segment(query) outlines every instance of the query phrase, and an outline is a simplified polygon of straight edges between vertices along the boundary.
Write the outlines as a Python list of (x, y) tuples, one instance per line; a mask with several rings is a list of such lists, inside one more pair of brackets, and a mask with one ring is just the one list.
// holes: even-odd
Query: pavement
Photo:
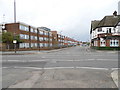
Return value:
[(24, 55), (35, 54), (44, 53), (45, 52), (46, 53), (58, 51), (65, 49), (66, 48), (60, 49), (48, 50), (39, 50), (41, 51), (37, 50), (27, 51), (16, 51), (16, 54), (15, 51), (2, 51), (1, 50), (0, 55)]
[(111, 74), (111, 76), (114, 82), (118, 88), (120, 88), (119, 85), (120, 85), (119, 82), (120, 77), (119, 72), (119, 70), (114, 70)]

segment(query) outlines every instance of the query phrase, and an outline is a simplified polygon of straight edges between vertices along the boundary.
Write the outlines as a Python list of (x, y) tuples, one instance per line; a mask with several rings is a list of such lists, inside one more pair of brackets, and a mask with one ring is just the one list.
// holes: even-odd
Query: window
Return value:
[(111, 33), (111, 28), (107, 28), (107, 33)]
[(19, 48), (24, 48), (24, 43), (20, 43), (19, 46)]
[(37, 29), (33, 28), (29, 29), (32, 31), (30, 32), (37, 33)]
[(37, 47), (37, 43), (31, 43), (31, 47)]
[(44, 47), (48, 47), (48, 43), (46, 43), (45, 42)]
[(110, 40), (110, 46), (113, 47), (118, 47), (119, 45), (119, 40)]
[(37, 36), (31, 36), (31, 40), (37, 40)]
[(105, 47), (106, 45), (106, 44), (105, 40), (101, 40), (100, 45), (101, 47)]
[(46, 41), (49, 41), (48, 37), (47, 39), (46, 37)]
[(117, 45), (120, 43), (116, 42)]
[(35, 40), (35, 36), (31, 36), (31, 40)]
[(35, 47), (35, 43), (31, 43), (31, 47)]
[(42, 35), (45, 33), (43, 31), (39, 31), (39, 34)]
[(112, 45), (112, 42), (110, 40), (110, 45)]
[(24, 34), (20, 34), (20, 39), (25, 39), (25, 35)]
[(37, 36), (35, 36), (35, 40), (37, 40)]
[(98, 32), (101, 32), (102, 30), (102, 28), (98, 28)]
[(29, 43), (21, 43), (19, 44), (20, 48), (29, 48)]
[(25, 39), (29, 39), (29, 35), (25, 35)]
[(40, 45), (38, 46), (43, 47), (43, 44), (41, 43), (38, 44)]
[(31, 32), (34, 32), (34, 30), (35, 29), (31, 28)]
[(45, 32), (44, 35), (48, 35), (48, 32)]
[(109, 28), (109, 33), (111, 33), (111, 28)]
[(46, 32), (43, 34), (46, 35)]
[(52, 41), (51, 37), (50, 40), (51, 41)]
[(29, 27), (28, 26), (20, 25), (20, 30), (29, 31)]
[(47, 41), (47, 39), (48, 38), (44, 37), (44, 40)]
[(43, 37), (39, 37), (39, 40), (42, 41), (43, 41)]
[(36, 34), (37, 32), (36, 28), (35, 30), (34, 30)]
[(60, 38), (61, 36), (62, 35), (57, 36)]
[(20, 39), (29, 39), (29, 35), (24, 34), (20, 34)]
[(37, 47), (37, 43), (35, 43), (35, 47)]
[(25, 43), (25, 48), (29, 48), (29, 43)]
[(62, 40), (58, 39), (59, 42)]
[(50, 47), (52, 47), (52, 43), (50, 43)]
[[(94, 46), (98, 46), (98, 41), (94, 41)], [(102, 45), (102, 42), (101, 43)], [(104, 42), (104, 44), (105, 44), (105, 43)]]
[(49, 36), (53, 37), (52, 36), (52, 33), (50, 31)]

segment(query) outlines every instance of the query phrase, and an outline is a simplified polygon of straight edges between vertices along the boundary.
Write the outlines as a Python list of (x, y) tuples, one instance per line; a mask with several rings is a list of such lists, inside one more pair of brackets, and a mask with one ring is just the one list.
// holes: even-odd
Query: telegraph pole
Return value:
[[(16, 39), (15, 36), (16, 38), (15, 27), (14, 25), (14, 39), (13, 41), (14, 47), (15, 54), (16, 52), (16, 45), (17, 41), (15, 39)], [(14, 0), (14, 24), (16, 23), (16, 0)]]
[(14, 0), (14, 23), (16, 23), (16, 0)]

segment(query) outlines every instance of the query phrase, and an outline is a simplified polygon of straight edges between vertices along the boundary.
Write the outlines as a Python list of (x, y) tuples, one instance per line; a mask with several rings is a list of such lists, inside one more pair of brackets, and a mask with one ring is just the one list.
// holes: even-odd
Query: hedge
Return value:
[(120, 47), (91, 47), (92, 49), (101, 50), (120, 50)]

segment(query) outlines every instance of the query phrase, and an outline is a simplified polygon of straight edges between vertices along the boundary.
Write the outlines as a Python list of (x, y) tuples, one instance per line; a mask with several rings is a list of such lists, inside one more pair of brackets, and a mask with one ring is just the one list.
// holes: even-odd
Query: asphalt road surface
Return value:
[(119, 56), (118, 51), (107, 51), (93, 50), (88, 47), (82, 47), (78, 46), (76, 47), (66, 48), (64, 49), (56, 50), (49, 52), (40, 52), (35, 54), (17, 55), (3, 55), (2, 58), (2, 72), (3, 79), (2, 84), (3, 88), (29, 88), (77, 88), (116, 88), (116, 86), (112, 79), (110, 75), (112, 71), (118, 68), (118, 58)]

